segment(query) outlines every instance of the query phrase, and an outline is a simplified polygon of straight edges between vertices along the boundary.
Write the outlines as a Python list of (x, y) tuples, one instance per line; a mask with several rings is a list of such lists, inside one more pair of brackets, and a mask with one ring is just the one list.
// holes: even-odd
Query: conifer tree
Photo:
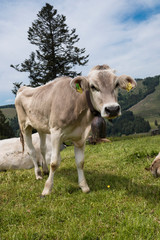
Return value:
[[(38, 50), (36, 50), (30, 54), (29, 59), (26, 59), (23, 63), (16, 65), (10, 65), (15, 69), (20, 72), (29, 72), (30, 84), (32, 86), (38, 86), (44, 84), (49, 81), (54, 79), (59, 76), (63, 75), (72, 77), (82, 74), (73, 70), (74, 65), (85, 65), (88, 61), (89, 55), (85, 55), (85, 48), (78, 48), (75, 44), (80, 40), (74, 28), (70, 32), (66, 22), (66, 17), (63, 15), (59, 15), (54, 7), (47, 3), (46, 4), (37, 15), (38, 18), (34, 21), (28, 31), (28, 39), (30, 43), (36, 46)], [(16, 82), (15, 87), (17, 87)]]
[(10, 126), (8, 121), (7, 120), (7, 119), (4, 115), (0, 109), (0, 139), (10, 138), (14, 136), (13, 130)]

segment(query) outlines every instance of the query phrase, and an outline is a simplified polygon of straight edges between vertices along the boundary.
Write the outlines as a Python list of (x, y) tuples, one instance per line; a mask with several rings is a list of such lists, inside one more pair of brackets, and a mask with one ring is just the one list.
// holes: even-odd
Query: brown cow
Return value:
[(88, 192), (90, 191), (85, 178), (83, 169), (84, 163), (84, 151), (85, 143), (91, 128), (91, 123), (95, 115), (100, 115), (105, 118), (113, 118), (118, 116), (122, 113), (120, 107), (117, 101), (117, 95), (118, 87), (129, 90), (137, 85), (134, 79), (128, 76), (124, 75), (117, 77), (112, 69), (107, 65), (98, 65), (92, 69), (87, 77), (78, 76), (73, 79), (66, 77), (61, 77), (45, 85), (36, 88), (26, 87), (22, 87), (18, 92), (15, 103), (19, 121), (20, 128), (24, 136), (24, 138), (29, 148), (35, 168), (35, 174), (37, 179), (41, 179), (41, 174), (37, 163), (35, 150), (33, 146), (31, 137), (32, 129), (33, 128), (37, 129), (40, 137), (40, 146), (43, 157), (45, 158), (46, 147), (45, 146), (45, 134), (51, 134), (52, 151), (49, 176), (46, 182), (42, 195), (48, 195), (52, 190), (54, 174), (61, 162), (60, 153), (60, 145), (63, 141), (70, 140), (73, 142), (75, 149), (75, 156), (77, 167), (79, 185), (83, 192)]

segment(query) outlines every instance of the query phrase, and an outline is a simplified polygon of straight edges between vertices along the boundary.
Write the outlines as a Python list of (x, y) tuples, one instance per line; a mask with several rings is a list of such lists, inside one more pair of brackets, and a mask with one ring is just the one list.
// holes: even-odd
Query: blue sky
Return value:
[[(128, 74), (135, 78), (143, 78), (149, 76), (160, 75), (160, 0), (106, 0), (81, 0), (77, 1), (73, 0), (48, 0), (47, 2), (54, 6), (58, 11), (59, 14), (64, 14), (67, 18), (67, 24), (70, 29), (75, 28), (80, 38), (78, 46), (86, 49), (86, 54), (90, 54), (89, 63), (85, 66), (80, 68), (83, 75), (87, 75), (90, 69), (97, 64), (107, 64), (117, 70), (117, 75), (124, 74)], [(34, 48), (27, 39), (27, 32), (33, 21), (37, 18), (37, 14), (41, 9), (45, 5), (46, 1), (38, 0), (0, 0), (0, 106), (14, 103), (14, 96), (11, 92), (13, 86), (13, 82), (20, 82), (29, 83), (26, 73), (20, 73), (10, 67), (10, 64), (15, 64), (22, 63), (29, 55)]]
[(154, 5), (154, 2), (153, 5), (142, 4), (135, 6), (135, 10), (134, 8), (131, 14), (128, 14), (124, 15), (124, 21), (131, 21), (131, 20), (138, 23), (143, 22), (150, 19), (151, 17), (151, 20), (153, 16), (160, 13), (160, 4), (158, 3)]

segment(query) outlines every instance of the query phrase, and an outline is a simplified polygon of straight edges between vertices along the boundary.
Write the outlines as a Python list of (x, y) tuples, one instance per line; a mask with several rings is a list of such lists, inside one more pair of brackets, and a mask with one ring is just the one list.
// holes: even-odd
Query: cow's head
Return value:
[(71, 82), (71, 86), (74, 88), (80, 93), (84, 91), (89, 90), (90, 96), (91, 101), (94, 108), (96, 110), (101, 114), (101, 116), (109, 119), (112, 118), (119, 116), (121, 114), (121, 110), (120, 106), (117, 101), (117, 97), (118, 89), (119, 87), (123, 89), (130, 90), (136, 86), (136, 83), (134, 79), (129, 76), (125, 75), (118, 77), (115, 75), (115, 71), (111, 69), (108, 65), (98, 65), (91, 70), (88, 76), (89, 77), (83, 78), (85, 77), (80, 77), (74, 78)]
[(150, 167), (149, 168), (145, 168), (146, 170), (151, 172), (151, 174), (155, 177), (160, 177), (160, 153), (159, 153), (152, 163)]

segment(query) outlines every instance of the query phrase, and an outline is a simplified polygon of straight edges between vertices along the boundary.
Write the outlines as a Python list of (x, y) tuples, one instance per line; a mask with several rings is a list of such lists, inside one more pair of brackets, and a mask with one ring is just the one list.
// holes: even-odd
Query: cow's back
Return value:
[(18, 114), (19, 121), (21, 122), (20, 125), (23, 124), (22, 129), (30, 125), (38, 130), (41, 130), (49, 134), (49, 129), (55, 127), (55, 126), (63, 128), (71, 124), (76, 121), (81, 113), (87, 108), (87, 104), (86, 100), (85, 93), (79, 94), (75, 90), (71, 88), (70, 84), (71, 78), (65, 77), (61, 77), (45, 85), (35, 88), (28, 87), (24, 87), (19, 90), (15, 103)]

